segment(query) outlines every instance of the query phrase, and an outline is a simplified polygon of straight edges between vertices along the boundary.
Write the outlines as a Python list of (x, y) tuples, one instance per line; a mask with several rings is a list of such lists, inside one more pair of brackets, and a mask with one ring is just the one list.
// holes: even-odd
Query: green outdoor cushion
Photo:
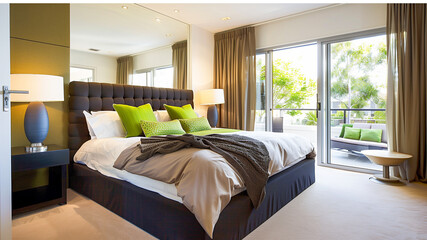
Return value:
[(211, 127), (208, 121), (205, 117), (201, 117), (199, 118), (183, 119), (179, 119), (180, 122), (182, 127), (185, 131), (186, 133), (199, 132), (197, 131), (211, 130)]
[(344, 136), (342, 137), (349, 139), (359, 140), (360, 138), (361, 129), (358, 128), (346, 127), (345, 128)]
[(169, 115), (172, 120), (177, 119), (186, 119), (195, 118), (199, 117), (197, 115), (190, 104), (185, 105), (181, 107), (172, 106), (164, 104), (164, 106), (166, 109)]
[(341, 138), (343, 138), (346, 126), (347, 127), (353, 127), (353, 124), (343, 124), (342, 127), (341, 132), (339, 136)]
[(381, 142), (382, 133), (382, 129), (361, 129), (360, 140), (364, 141)]
[(150, 121), (146, 121), (142, 120), (140, 124), (143, 131), (146, 137), (156, 136), (161, 135), (166, 135), (185, 134), (185, 132), (181, 126), (181, 125), (179, 120), (175, 120), (164, 122)]
[(131, 137), (140, 136), (143, 132), (139, 123), (143, 120), (150, 121), (157, 121), (151, 106), (150, 104), (147, 104), (136, 107), (120, 104), (114, 104), (113, 107), (117, 112), (119, 116), (126, 131), (126, 137)]

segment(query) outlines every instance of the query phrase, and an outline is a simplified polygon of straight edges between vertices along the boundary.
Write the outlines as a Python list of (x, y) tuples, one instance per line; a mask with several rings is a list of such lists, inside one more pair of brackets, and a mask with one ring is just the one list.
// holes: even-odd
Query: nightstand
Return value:
[(69, 149), (55, 145), (48, 145), (48, 150), (45, 152), (37, 152), (29, 153), (25, 152), (25, 147), (14, 147), (10, 150), (12, 154), (11, 158), (12, 172), (17, 172), (45, 168), (49, 168), (49, 184), (45, 186), (24, 190), (12, 193), (12, 215), (23, 213), (51, 205), (58, 204), (66, 204), (66, 190), (67, 168), (69, 161)]

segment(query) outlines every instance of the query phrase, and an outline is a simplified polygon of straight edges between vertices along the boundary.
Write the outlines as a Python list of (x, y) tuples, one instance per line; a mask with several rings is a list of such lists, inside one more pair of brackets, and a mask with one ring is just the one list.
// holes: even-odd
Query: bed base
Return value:
[[(149, 233), (160, 239), (210, 239), (191, 212), (182, 204), (164, 197), (157, 193), (143, 189), (124, 181), (105, 176), (81, 164), (70, 164), (70, 188), (81, 194), (86, 196)], [(266, 186), (266, 197), (258, 209), (253, 209), (249, 197), (245, 191), (233, 197), (228, 205), (222, 212), (214, 230), (214, 239), (242, 239), (264, 222), (299, 194), (315, 182), (315, 161), (311, 159), (306, 159), (287, 169), (271, 177)]]

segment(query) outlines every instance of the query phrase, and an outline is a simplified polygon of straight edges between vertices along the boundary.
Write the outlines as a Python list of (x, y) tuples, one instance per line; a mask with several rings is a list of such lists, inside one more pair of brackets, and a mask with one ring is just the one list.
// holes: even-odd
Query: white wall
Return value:
[[(0, 141), (0, 213), (0, 240), (12, 239), (11, 230), (11, 186), (11, 137), (10, 112), (3, 112), (3, 101), (0, 101), (0, 130), (2, 134), (2, 137)], [(0, 86), (5, 85), (10, 87), (10, 39), (9, 32), (10, 34), (9, 23), (9, 4), (0, 4), (0, 53), (1, 51), (0, 60)], [(0, 98), (3, 98), (2, 93)]]
[(70, 65), (78, 67), (86, 67), (95, 69), (95, 82), (117, 83), (116, 82), (117, 61), (115, 57), (106, 56), (98, 54), (83, 52), (74, 50), (70, 50)]
[(256, 49), (268, 48), (295, 43), (299, 43), (312, 40), (333, 36), (384, 27), (386, 26), (386, 4), (342, 4), (324, 9), (295, 16), (264, 24), (257, 26), (255, 30), (256, 34)]
[(134, 71), (144, 69), (153, 68), (172, 65), (172, 47), (170, 46), (167, 46), (163, 47), (154, 49), (135, 55), (133, 60), (134, 64)]
[(195, 108), (197, 112), (204, 116), (208, 115), (207, 114), (207, 106), (203, 106), (199, 105), (199, 98), (198, 91), (200, 90), (209, 89), (213, 88), (213, 73), (214, 51), (214, 34), (201, 28), (191, 25), (190, 28), (190, 39), (189, 43), (190, 49), (188, 62), (189, 60), (190, 70), (189, 77), (190, 81), (189, 83), (191, 87), (195, 94)]

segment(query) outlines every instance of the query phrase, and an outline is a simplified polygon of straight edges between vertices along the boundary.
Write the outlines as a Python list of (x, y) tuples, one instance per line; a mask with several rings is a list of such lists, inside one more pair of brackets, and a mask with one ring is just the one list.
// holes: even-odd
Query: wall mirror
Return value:
[[(189, 25), (176, 20), (137, 4), (70, 4), (70, 72), (72, 80), (103, 82), (174, 88), (187, 88), (187, 51), (188, 53), (187, 42)], [(92, 77), (87, 76), (91, 69)]]

